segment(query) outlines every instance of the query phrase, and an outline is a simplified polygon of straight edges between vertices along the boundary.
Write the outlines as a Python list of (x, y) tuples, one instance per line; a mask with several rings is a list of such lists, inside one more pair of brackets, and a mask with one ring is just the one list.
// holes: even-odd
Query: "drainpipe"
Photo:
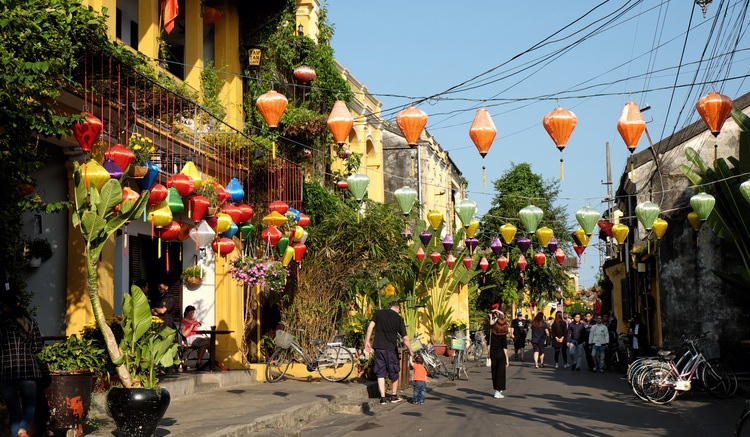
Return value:
[[(417, 161), (417, 167), (418, 189), (418, 200), (421, 206), (423, 197), (422, 190), (422, 173), (421, 169), (422, 159), (422, 148), (418, 143), (417, 145), (418, 156)], [(421, 215), (420, 218), (421, 220)]]

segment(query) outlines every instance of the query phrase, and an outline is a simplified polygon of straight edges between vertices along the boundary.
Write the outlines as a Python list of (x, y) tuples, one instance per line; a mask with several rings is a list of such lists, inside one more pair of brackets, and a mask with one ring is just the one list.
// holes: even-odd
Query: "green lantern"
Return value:
[(744, 198), (749, 202), (750, 202), (750, 180), (749, 180), (742, 183), (739, 188)]
[(523, 208), (519, 211), (519, 218), (523, 226), (528, 233), (534, 233), (537, 229), (540, 222), (543, 216), (543, 213), (542, 209), (533, 205), (528, 206)]
[(592, 235), (593, 231), (596, 226), (598, 221), (601, 217), (601, 214), (595, 209), (589, 206), (585, 206), (576, 212), (576, 218), (578, 222), (583, 229), (586, 235)]
[(246, 240), (255, 229), (253, 225), (248, 222), (244, 222), (246, 223), (241, 224), (239, 228), (239, 231), (243, 240)]
[(651, 230), (653, 224), (660, 212), (658, 205), (652, 202), (644, 202), (637, 205), (636, 208), (636, 215), (641, 224), (645, 227), (646, 230)]
[(462, 223), (464, 227), (468, 227), (476, 212), (478, 207), (476, 203), (472, 200), (468, 199), (462, 199), (461, 201), (457, 202), (455, 207), (455, 211)]
[(167, 204), (174, 217), (184, 211), (184, 205), (181, 197), (179, 193), (175, 187), (170, 187), (168, 189)]
[(691, 197), (690, 204), (693, 209), (698, 215), (703, 222), (708, 218), (712, 211), (716, 202), (715, 197), (707, 193), (700, 193)]
[(278, 250), (280, 256), (284, 256), (286, 250), (289, 245), (290, 239), (286, 236), (282, 236), (276, 245), (276, 249)]
[(417, 191), (411, 187), (405, 186), (398, 189), (394, 192), (394, 197), (396, 200), (404, 215), (408, 215), (413, 207), (417, 197)]
[(370, 181), (369, 177), (361, 173), (355, 173), (347, 178), (348, 188), (357, 201), (362, 201), (367, 191)]

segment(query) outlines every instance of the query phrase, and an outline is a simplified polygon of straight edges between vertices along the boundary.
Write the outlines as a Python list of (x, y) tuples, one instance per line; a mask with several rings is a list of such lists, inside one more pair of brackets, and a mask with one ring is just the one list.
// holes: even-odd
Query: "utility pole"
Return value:
[[(613, 185), (611, 169), (610, 150), (610, 146), (609, 142), (606, 142), (606, 158), (607, 190), (608, 220), (613, 221)], [(613, 256), (612, 246), (611, 241), (607, 240), (606, 249), (607, 256)]]

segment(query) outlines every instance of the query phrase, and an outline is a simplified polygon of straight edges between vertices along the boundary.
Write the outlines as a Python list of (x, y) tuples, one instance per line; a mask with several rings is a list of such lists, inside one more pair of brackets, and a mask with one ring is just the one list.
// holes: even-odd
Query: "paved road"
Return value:
[[(515, 436), (640, 436), (730, 436), (734, 424), (743, 408), (744, 400), (738, 397), (730, 400), (716, 400), (706, 393), (690, 392), (680, 397), (670, 405), (658, 406), (637, 401), (626, 383), (615, 373), (593, 374), (587, 371), (572, 372), (568, 369), (554, 369), (554, 364), (543, 369), (535, 369), (528, 352), (525, 363), (511, 361), (511, 366), (508, 370), (508, 388), (505, 399), (494, 399), (489, 369), (470, 363), (469, 379), (452, 382), (442, 379), (434, 382), (423, 406), (403, 403), (375, 407), (370, 415), (357, 417), (337, 416), (309, 425), (302, 432), (302, 437), (335, 436), (381, 437), (397, 435), (456, 436), (509, 434)], [(547, 353), (548, 364), (553, 354)]]

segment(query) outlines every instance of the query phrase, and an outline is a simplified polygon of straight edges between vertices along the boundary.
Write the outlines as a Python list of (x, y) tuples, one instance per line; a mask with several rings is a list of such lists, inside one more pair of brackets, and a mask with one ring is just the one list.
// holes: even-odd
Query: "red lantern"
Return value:
[(482, 257), (479, 264), (480, 268), (484, 274), (487, 270), (489, 266), (489, 263), (485, 257)]
[(733, 106), (732, 99), (716, 92), (711, 92), (705, 96), (701, 97), (696, 104), (696, 108), (701, 117), (714, 136), (718, 136), (724, 123), (728, 118)]
[(642, 135), (646, 128), (646, 124), (636, 103), (632, 102), (627, 102), (617, 123), (617, 128), (627, 147), (632, 154), (634, 152), (639, 142)]
[(414, 107), (409, 107), (397, 114), (396, 121), (398, 126), (409, 145), (416, 146), (417, 141), (427, 123), (428, 117), (426, 113)]
[(294, 258), (295, 262), (300, 263), (304, 254), (306, 250), (306, 246), (302, 243), (295, 243), (293, 244), (294, 252)]
[(310, 218), (303, 213), (300, 213), (300, 218), (297, 222), (298, 225), (302, 227), (305, 227), (310, 224)]
[(448, 265), (449, 269), (452, 269), (455, 263), (455, 259), (452, 254), (449, 254), (446, 260), (446, 264)]
[(178, 238), (181, 230), (181, 226), (177, 221), (172, 221), (169, 225), (162, 227), (157, 230), (157, 237), (163, 240), (163, 241), (167, 241), (174, 240)]
[(283, 235), (275, 226), (271, 225), (262, 232), (261, 234), (262, 240), (271, 246), (275, 247)]
[(293, 74), (294, 78), (298, 81), (304, 84), (308, 84), (309, 83), (316, 78), (316, 73), (314, 69), (308, 66), (304, 65), (298, 67), (294, 69)]
[(437, 265), (440, 260), (441, 256), (438, 252), (432, 252), (430, 255), (430, 259), (432, 260), (433, 264)]
[(281, 94), (273, 90), (272, 89), (258, 98), (256, 102), (257, 107), (266, 122), (271, 129), (277, 127), (288, 103), (287, 98)]
[(244, 223), (248, 221), (252, 218), (253, 212), (253, 208), (248, 205), (243, 203), (243, 204), (236, 205), (241, 214), (240, 217), (240, 223)]
[(175, 187), (182, 198), (191, 194), (192, 194), (195, 189), (195, 180), (191, 177), (185, 174), (181, 173), (177, 173), (167, 179), (167, 188)]
[(328, 118), (327, 123), (328, 127), (332, 134), (336, 143), (342, 146), (346, 143), (350, 132), (353, 126), (354, 120), (347, 107), (345, 102), (340, 100), (335, 102), (334, 106)]
[(214, 188), (216, 192), (219, 205), (223, 205), (230, 197), (230, 195), (226, 189), (218, 183), (214, 183)]
[(27, 184), (20, 184), (18, 188), (18, 193), (23, 197), (27, 196), (32, 193), (33, 193), (35, 189), (34, 185), (26, 183)]
[(205, 196), (197, 195), (193, 196), (189, 199), (189, 215), (196, 223), (200, 221), (206, 213), (210, 205), (209, 201)]
[(614, 226), (611, 222), (602, 219), (597, 222), (598, 227), (609, 237), (613, 237), (612, 228)]
[(467, 256), (465, 257), (464, 257), (462, 261), (467, 270), (470, 270), (472, 266), (473, 262), (473, 260), (471, 257)]
[(221, 256), (225, 256), (228, 255), (235, 249), (235, 245), (234, 241), (225, 237), (215, 240), (212, 244), (212, 249)]
[(104, 158), (114, 161), (117, 166), (124, 171), (132, 164), (135, 158), (133, 151), (125, 147), (121, 144), (116, 144), (104, 152)]
[(498, 268), (502, 271), (506, 267), (508, 263), (508, 259), (504, 256), (500, 256), (497, 260), (497, 262)]
[(574, 250), (580, 258), (585, 250), (586, 248), (586, 246), (579, 246), (579, 245), (574, 243), (573, 246)]
[(139, 198), (139, 194), (130, 188), (125, 186), (122, 190), (122, 199), (121, 203), (115, 206), (114, 210), (119, 211), (125, 201), (130, 201), (134, 204)]
[(527, 265), (527, 262), (524, 255), (520, 255), (519, 259), (517, 263), (517, 264), (519, 268), (522, 272), (524, 271)]
[(168, 194), (168, 188), (161, 184), (157, 184), (152, 187), (150, 191), (150, 195), (148, 200), (148, 204), (155, 205), (161, 202), (167, 198)]
[(203, 24), (208, 25), (213, 24), (219, 21), (222, 17), (222, 12), (218, 9), (209, 6), (205, 6), (203, 17)]
[(269, 212), (273, 212), (275, 211), (282, 215), (286, 214), (287, 210), (288, 212), (289, 207), (285, 202), (281, 201), (274, 201), (269, 204)]
[(341, 180), (337, 182), (338, 189), (345, 190), (348, 188), (348, 182), (345, 180)]
[(558, 248), (555, 253), (555, 258), (560, 265), (562, 265), (565, 259), (565, 254), (561, 248)]
[(86, 152), (90, 151), (93, 145), (96, 141), (102, 129), (102, 121), (92, 114), (86, 111), (84, 120), (73, 125), (72, 128), (73, 134), (83, 151)]
[(537, 264), (539, 267), (543, 266), (546, 260), (546, 256), (540, 251), (534, 255), (534, 259)]
[(470, 136), (482, 157), (484, 158), (488, 152), (495, 138), (497, 131), (493, 121), (489, 113), (486, 109), (478, 109), (469, 131)]
[(240, 209), (234, 205), (229, 204), (221, 208), (222, 212), (230, 216), (233, 223), (237, 224), (242, 223), (241, 219), (242, 217), (242, 213)]
[(423, 249), (421, 247), (417, 250), (416, 255), (416, 256), (419, 262), (422, 262), (425, 257), (425, 253)]

